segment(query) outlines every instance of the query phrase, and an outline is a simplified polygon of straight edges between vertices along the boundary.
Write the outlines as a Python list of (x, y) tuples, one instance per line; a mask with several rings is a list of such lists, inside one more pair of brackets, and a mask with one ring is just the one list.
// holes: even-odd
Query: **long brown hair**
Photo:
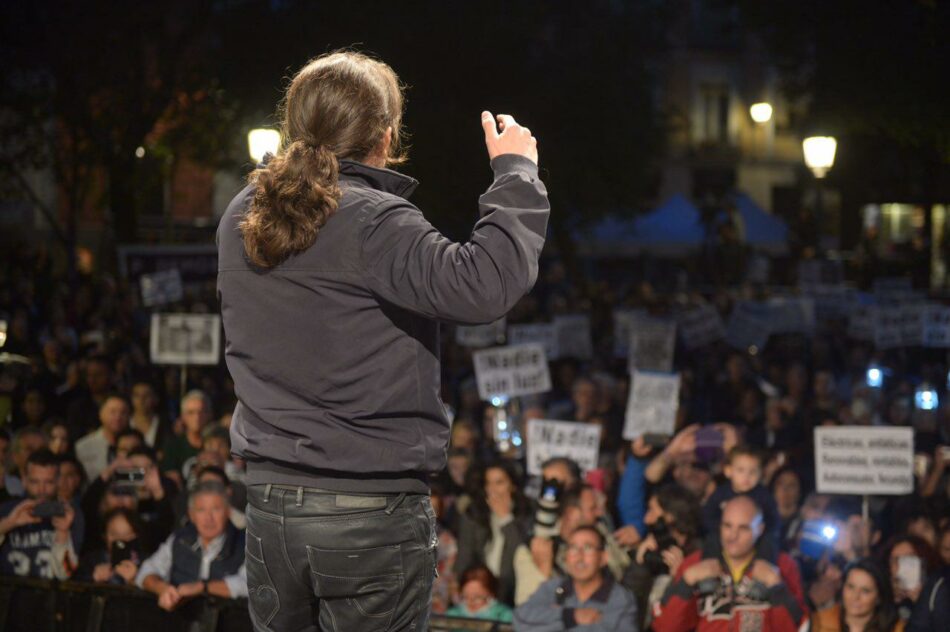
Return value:
[(255, 170), (249, 178), (258, 188), (239, 226), (248, 257), (258, 267), (271, 268), (313, 245), (321, 228), (336, 210), (342, 193), (338, 183), (340, 159), (365, 160), (379, 148), (388, 128), (392, 128), (392, 138), (385, 164), (396, 164), (406, 160), (400, 149), (403, 91), (396, 74), (388, 65), (359, 53), (346, 51), (327, 54), (313, 59), (295, 75), (288, 88), (281, 107), (283, 149), (264, 166)]

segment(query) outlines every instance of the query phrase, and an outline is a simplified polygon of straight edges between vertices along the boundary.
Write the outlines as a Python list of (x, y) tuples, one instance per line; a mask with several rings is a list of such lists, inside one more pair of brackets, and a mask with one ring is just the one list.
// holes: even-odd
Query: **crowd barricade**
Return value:
[[(0, 631), (9, 632), (252, 632), (246, 599), (225, 599), (213, 596), (203, 596), (190, 599), (171, 613), (159, 608), (155, 595), (130, 586), (113, 585), (0, 576)], [(513, 632), (511, 625), (479, 620), (432, 615), (429, 628), (434, 631)]]

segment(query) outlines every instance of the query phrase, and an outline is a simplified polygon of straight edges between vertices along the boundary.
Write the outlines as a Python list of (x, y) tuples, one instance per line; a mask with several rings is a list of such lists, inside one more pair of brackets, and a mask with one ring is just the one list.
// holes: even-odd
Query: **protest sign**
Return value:
[(528, 324), (509, 325), (507, 343), (512, 346), (527, 344), (540, 344), (544, 349), (547, 360), (559, 358), (556, 331), (552, 324), (544, 323), (532, 323)]
[(642, 317), (646, 317), (647, 313), (645, 309), (623, 309), (613, 311), (613, 352), (615, 357), (627, 357), (629, 352), (630, 336), (636, 322)]
[(631, 372), (631, 383), (623, 435), (625, 439), (632, 440), (644, 434), (652, 433), (673, 435), (679, 402), (680, 375), (635, 371)]
[(767, 305), (750, 301), (742, 301), (736, 304), (730, 316), (726, 332), (726, 342), (735, 349), (745, 351), (754, 349), (758, 351), (762, 350), (765, 346), (771, 333), (770, 311)]
[(810, 334), (814, 332), (816, 319), (815, 312), (815, 301), (808, 297), (783, 297), (781, 298), (773, 298), (768, 301), (770, 329), (772, 333), (795, 333)]
[(465, 347), (474, 348), (481, 348), (505, 343), (506, 320), (503, 316), (502, 318), (491, 323), (483, 325), (471, 326), (457, 326), (455, 336), (457, 344)]
[(912, 427), (899, 427), (841, 426), (815, 428), (814, 435), (817, 491), (821, 493), (894, 495), (907, 494), (913, 491), (914, 441)]
[(515, 346), (499, 347), (475, 351), (473, 357), (479, 394), (482, 400), (489, 401), (494, 397), (502, 396), (513, 397), (549, 391), (551, 384), (547, 361), (543, 348), (539, 343)]
[(195, 314), (169, 313), (169, 314), (152, 314), (150, 334), (150, 350), (151, 362), (155, 364), (200, 365), (216, 365), (219, 361), (221, 351), (220, 347), (221, 337), (221, 317), (215, 314)]
[(642, 371), (667, 372), (672, 372), (675, 348), (676, 324), (671, 322), (654, 319), (645, 318), (637, 321), (631, 335), (629, 365), (630, 369), (638, 369)]
[(183, 297), (183, 289), (181, 276), (177, 268), (148, 274), (143, 274), (139, 279), (143, 305), (147, 308), (181, 301)]
[(924, 346), (932, 348), (950, 348), (950, 308), (939, 305), (930, 305), (925, 314), (923, 325), (923, 342)]
[(877, 349), (887, 349), (899, 347), (903, 344), (903, 315), (901, 307), (890, 307), (878, 306), (872, 309), (873, 335), (873, 341)]
[(598, 463), (601, 429), (600, 425), (587, 423), (533, 419), (528, 422), (527, 435), (527, 459), (528, 473), (533, 476), (541, 474), (541, 464), (552, 457), (567, 457), (577, 462), (583, 472), (598, 468)]
[(901, 344), (906, 347), (913, 346), (922, 346), (924, 337), (924, 325), (925, 319), (929, 306), (925, 303), (913, 303), (900, 306), (901, 314)]
[(586, 315), (563, 315), (554, 317), (553, 323), (556, 332), (558, 349), (558, 358), (574, 358), (582, 360), (592, 359), (592, 345), (590, 325), (590, 318)]
[(874, 306), (857, 306), (852, 311), (849, 320), (847, 332), (848, 336), (857, 340), (868, 341), (873, 341), (875, 336), (875, 317), (876, 311)]
[(725, 328), (721, 317), (718, 311), (713, 305), (705, 304), (688, 311), (678, 314), (677, 319), (679, 331), (685, 345), (689, 350), (694, 350), (722, 339), (725, 335)]

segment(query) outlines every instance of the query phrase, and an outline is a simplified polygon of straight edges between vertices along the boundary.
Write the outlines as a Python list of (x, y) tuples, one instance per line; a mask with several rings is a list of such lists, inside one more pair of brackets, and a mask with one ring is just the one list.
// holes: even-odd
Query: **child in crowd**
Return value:
[(762, 510), (765, 523), (763, 538), (773, 545), (772, 551), (777, 551), (779, 518), (776, 504), (773, 496), (761, 482), (765, 463), (763, 456), (755, 447), (740, 445), (729, 450), (723, 469), (723, 474), (727, 480), (718, 486), (703, 506), (703, 524), (707, 534), (718, 534), (723, 505), (729, 500), (738, 495), (750, 496)]

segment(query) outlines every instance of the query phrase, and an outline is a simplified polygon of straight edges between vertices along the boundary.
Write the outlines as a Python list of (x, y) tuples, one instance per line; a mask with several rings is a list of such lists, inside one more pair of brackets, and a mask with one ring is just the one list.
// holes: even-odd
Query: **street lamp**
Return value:
[(260, 163), (266, 154), (271, 154), (276, 155), (280, 145), (280, 134), (277, 130), (261, 128), (251, 130), (248, 134), (248, 145), (250, 157), (255, 164)]
[(835, 157), (837, 143), (835, 137), (825, 136), (815, 136), (804, 139), (802, 143), (805, 163), (812, 171), (816, 178), (823, 178), (833, 165)]
[(753, 104), (750, 108), (750, 115), (754, 122), (758, 124), (765, 124), (771, 120), (773, 112), (773, 108), (769, 103), (763, 102)]

